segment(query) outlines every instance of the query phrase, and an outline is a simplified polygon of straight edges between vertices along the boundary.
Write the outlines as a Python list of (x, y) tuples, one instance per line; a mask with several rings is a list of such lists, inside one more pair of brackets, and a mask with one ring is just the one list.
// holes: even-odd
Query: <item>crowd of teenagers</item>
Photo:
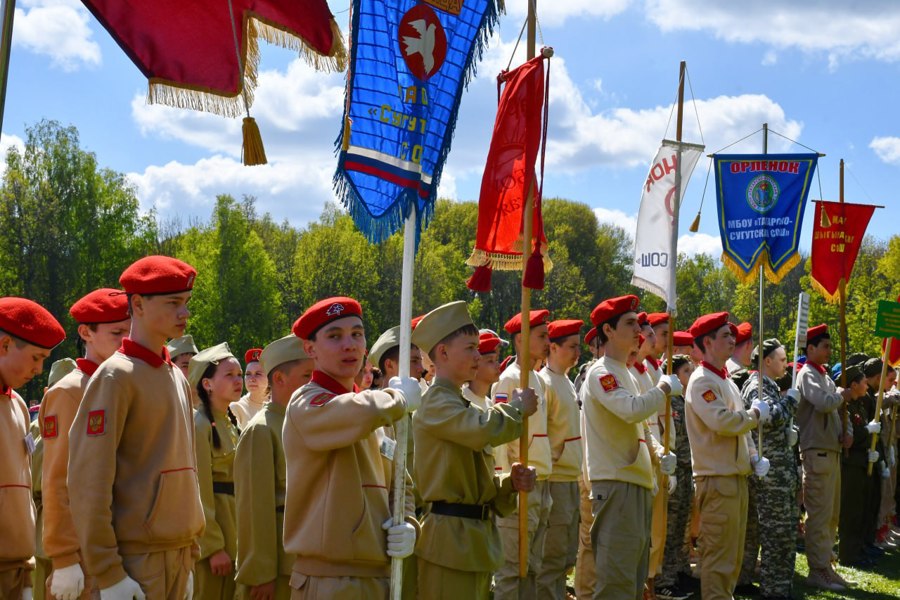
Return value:
[[(641, 312), (637, 296), (609, 298), (592, 309), (589, 324), (536, 310), (509, 318), (503, 336), (474, 324), (465, 302), (450, 302), (413, 320), (408, 376), (401, 377), (400, 326), (386, 330), (369, 345), (360, 303), (349, 297), (324, 298), (302, 313), (287, 336), (236, 356), (225, 342), (200, 350), (186, 333), (195, 269), (174, 258), (150, 255), (127, 267), (120, 278), (121, 289), (96, 289), (71, 306), (80, 356), (53, 362), (44, 395), (30, 408), (15, 391), (43, 371), (45, 360), (67, 334), (53, 315), (28, 298), (0, 297), (0, 599), (369, 599), (389, 597), (391, 559), (403, 559), (403, 599), (732, 598), (736, 592), (791, 599), (798, 547), (806, 549), (809, 585), (840, 593), (857, 584), (841, 575), (840, 566), (877, 570), (880, 556), (897, 548), (897, 373), (878, 358), (856, 353), (836, 365), (827, 324), (810, 327), (797, 365), (777, 338), (755, 342), (750, 324), (733, 325), (727, 312), (702, 315), (685, 331), (669, 332), (669, 314)], [(392, 515), (399, 423), (409, 425), (402, 515)], [(527, 540), (527, 576), (520, 577), (519, 539)], [(527, 431), (528, 461), (519, 456), (522, 432)], [(520, 532), (519, 511), (526, 511), (527, 534)], [(594, 358), (579, 366), (585, 344)]]

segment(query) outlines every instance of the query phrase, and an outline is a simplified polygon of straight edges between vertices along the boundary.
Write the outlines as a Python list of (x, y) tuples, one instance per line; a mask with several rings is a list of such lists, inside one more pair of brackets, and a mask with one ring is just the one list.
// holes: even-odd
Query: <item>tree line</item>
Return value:
[[(98, 164), (94, 154), (80, 147), (77, 129), (46, 120), (27, 128), (24, 151), (9, 148), (0, 194), (0, 288), (0, 294), (30, 297), (47, 307), (65, 325), (69, 338), (52, 353), (51, 360), (75, 355), (75, 327), (67, 310), (78, 298), (97, 287), (117, 287), (120, 272), (135, 259), (154, 252), (178, 257), (198, 268), (188, 329), (201, 348), (226, 340), (236, 354), (287, 334), (294, 319), (316, 300), (332, 295), (349, 295), (361, 300), (370, 343), (384, 330), (398, 323), (403, 238), (399, 232), (380, 245), (369, 244), (343, 209), (328, 203), (317, 220), (299, 228), (257, 212), (253, 197), (218, 196), (208, 219), (185, 224), (178, 218), (163, 219), (154, 211), (142, 213), (134, 186), (122, 175)], [(532, 306), (550, 309), (553, 318), (577, 318), (588, 322), (591, 309), (604, 298), (633, 292), (641, 297), (645, 311), (664, 311), (663, 301), (630, 285), (632, 270), (631, 233), (614, 224), (600, 223), (587, 204), (554, 197), (543, 202), (545, 228), (554, 267), (546, 276), (545, 290), (533, 292)], [(467, 300), (475, 323), (500, 331), (503, 323), (520, 309), (520, 273), (494, 272), (492, 292), (475, 295), (464, 284), (472, 270), (464, 264), (474, 245), (478, 203), (438, 200), (433, 221), (422, 236), (415, 263), (413, 314), (420, 314), (450, 300)], [(677, 266), (678, 306), (677, 328), (686, 329), (699, 314), (727, 309), (736, 321), (750, 321), (758, 331), (758, 283), (741, 284), (716, 256), (681, 254)], [(900, 291), (900, 235), (886, 240), (865, 238), (847, 294), (848, 345), (851, 351), (879, 352), (880, 342), (872, 336), (877, 300), (895, 299)], [(805, 258), (778, 286), (766, 285), (764, 300), (764, 334), (792, 347), (797, 296), (801, 290), (811, 294), (810, 322), (829, 322), (836, 338), (838, 306), (826, 303), (809, 285), (809, 259)], [(40, 397), (47, 373), (22, 391), (31, 400)]]

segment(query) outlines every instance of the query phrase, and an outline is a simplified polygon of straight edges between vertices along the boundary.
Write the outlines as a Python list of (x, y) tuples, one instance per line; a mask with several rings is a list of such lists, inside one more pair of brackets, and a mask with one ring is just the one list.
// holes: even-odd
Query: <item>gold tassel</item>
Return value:
[(689, 229), (690, 232), (695, 233), (699, 231), (700, 217), (701, 214), (699, 210), (698, 213), (691, 225)]
[(254, 118), (248, 116), (243, 119), (242, 131), (243, 135), (243, 144), (242, 149), (243, 165), (250, 166), (267, 164), (267, 160), (259, 128)]

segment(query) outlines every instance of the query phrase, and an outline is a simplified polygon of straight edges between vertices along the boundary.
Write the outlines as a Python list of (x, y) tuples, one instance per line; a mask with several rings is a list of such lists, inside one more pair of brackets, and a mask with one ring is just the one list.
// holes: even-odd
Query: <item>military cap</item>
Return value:
[(821, 324), (807, 329), (807, 344), (817, 344), (820, 338), (828, 336), (828, 329), (826, 324)]
[(263, 351), (263, 348), (251, 348), (246, 351), (244, 355), (245, 366), (252, 362), (257, 362), (260, 360), (260, 356)]
[(199, 351), (195, 344), (192, 335), (188, 334), (172, 340), (167, 344), (167, 349), (171, 357), (173, 358), (185, 353), (197, 354)]
[(479, 354), (486, 354), (496, 351), (501, 346), (509, 345), (507, 341), (501, 339), (493, 330), (481, 329), (479, 337)]
[(5, 297), (0, 299), (0, 330), (18, 338), (30, 344), (46, 349), (52, 349), (65, 339), (65, 330), (49, 311), (33, 301), (18, 297)]
[(697, 318), (690, 328), (690, 333), (694, 340), (697, 338), (715, 331), (728, 324), (729, 312), (718, 312), (700, 316)]
[(649, 324), (653, 327), (655, 327), (662, 324), (669, 323), (670, 319), (670, 313), (660, 312), (662, 313), (649, 313), (647, 317)]
[(272, 370), (282, 364), (296, 360), (301, 360), (309, 358), (304, 350), (302, 340), (292, 334), (286, 336), (272, 342), (263, 349), (258, 359), (267, 377)]
[(649, 324), (648, 317), (648, 313), (644, 312), (640, 312), (639, 314), (638, 312), (638, 325), (642, 327)]
[(597, 335), (597, 327), (592, 327), (586, 334), (584, 339), (584, 343), (589, 345), (595, 339)]
[(736, 326), (736, 331), (735, 335), (736, 339), (736, 344), (740, 344), (751, 339), (752, 337), (753, 329), (752, 325), (748, 322), (743, 322)]
[(690, 356), (683, 354), (677, 354), (672, 357), (672, 374), (676, 373), (682, 366), (686, 364), (691, 362)]
[(348, 297), (332, 297), (320, 301), (308, 308), (294, 323), (292, 329), (293, 333), (301, 339), (308, 340), (320, 329), (329, 323), (342, 318), (353, 316), (362, 318), (362, 308), (358, 301)]
[(123, 291), (110, 288), (103, 288), (92, 291), (74, 303), (69, 310), (70, 314), (77, 323), (84, 324), (116, 323), (129, 319), (127, 295)]
[(870, 358), (863, 364), (862, 369), (866, 377), (873, 377), (881, 374), (884, 364), (881, 358)]
[(557, 339), (578, 334), (585, 323), (581, 320), (558, 320), (548, 323), (548, 335), (550, 339)]
[(465, 301), (455, 301), (443, 305), (427, 313), (418, 324), (412, 336), (412, 343), (425, 353), (429, 352), (442, 340), (452, 333), (466, 326), (474, 327)]
[[(763, 341), (763, 358), (767, 358), (773, 352), (779, 348), (784, 347), (779, 340), (775, 338), (771, 338)], [(759, 358), (759, 347), (756, 345), (751, 353), (751, 362), (756, 363)]]
[(369, 362), (374, 366), (378, 366), (381, 358), (384, 354), (393, 348), (399, 347), (400, 329), (399, 325), (385, 331), (380, 335), (371, 348), (368, 355)]
[(226, 341), (217, 345), (204, 349), (190, 359), (188, 370), (188, 380), (192, 388), (195, 388), (202, 378), (203, 374), (210, 364), (217, 364), (226, 359), (231, 358), (235, 358)]
[(745, 368), (741, 368), (729, 375), (734, 383), (735, 383), (739, 390), (743, 390), (743, 387), (752, 375), (755, 375), (755, 371), (753, 372)]
[(693, 346), (693, 337), (690, 333), (683, 331), (677, 331), (673, 333), (673, 346)]
[(853, 353), (848, 356), (846, 362), (847, 366), (855, 365), (865, 363), (870, 357), (864, 353)]
[(598, 326), (616, 317), (629, 312), (635, 312), (639, 304), (639, 298), (633, 294), (605, 300), (597, 305), (591, 313), (590, 318), (593, 325)]
[(155, 255), (142, 258), (128, 266), (120, 277), (119, 282), (128, 294), (152, 295), (181, 293), (192, 290), (197, 271), (190, 265), (173, 257)]
[[(547, 323), (547, 319), (549, 316), (549, 311), (545, 309), (541, 309), (539, 310), (532, 310), (529, 314), (529, 321), (531, 328), (536, 327)], [(509, 334), (513, 335), (521, 332), (522, 328), (522, 317), (521, 313), (518, 313), (504, 324), (504, 328)]]
[(76, 361), (70, 358), (63, 358), (52, 363), (49, 374), (47, 386), (51, 387), (64, 377), (76, 369), (77, 365)]

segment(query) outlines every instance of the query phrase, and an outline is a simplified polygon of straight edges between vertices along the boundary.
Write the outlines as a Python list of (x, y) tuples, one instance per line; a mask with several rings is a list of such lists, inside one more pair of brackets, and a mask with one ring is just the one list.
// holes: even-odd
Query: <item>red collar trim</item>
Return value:
[(5, 386), (1, 388), (0, 389), (0, 396), (6, 396), (11, 398), (12, 396), (13, 391), (11, 387)]
[(633, 367), (639, 374), (643, 375), (646, 371), (646, 367), (644, 364), (637, 362), (633, 363)]
[(93, 361), (85, 358), (76, 358), (77, 368), (89, 377), (93, 375), (99, 367), (99, 365)]
[(654, 370), (659, 371), (660, 366), (660, 362), (655, 358), (651, 356), (647, 356), (645, 360), (649, 366), (651, 366)]
[(811, 367), (819, 372), (820, 374), (825, 375), (826, 373), (826, 369), (822, 366), (816, 363), (807, 360), (805, 364)]
[[(314, 370), (311, 379), (311, 381), (324, 388), (330, 392), (338, 395), (352, 392), (346, 388), (342, 384), (324, 372), (318, 370)], [(353, 393), (359, 393), (359, 387), (354, 383), (352, 391)]]
[(127, 356), (141, 360), (154, 368), (158, 368), (165, 364), (172, 365), (170, 356), (166, 346), (162, 347), (161, 352), (158, 354), (127, 337), (122, 340), (122, 344), (119, 351)]
[(701, 361), (701, 364), (704, 368), (717, 375), (723, 380), (727, 378), (729, 374), (726, 367), (719, 369), (704, 360), (705, 361)]

